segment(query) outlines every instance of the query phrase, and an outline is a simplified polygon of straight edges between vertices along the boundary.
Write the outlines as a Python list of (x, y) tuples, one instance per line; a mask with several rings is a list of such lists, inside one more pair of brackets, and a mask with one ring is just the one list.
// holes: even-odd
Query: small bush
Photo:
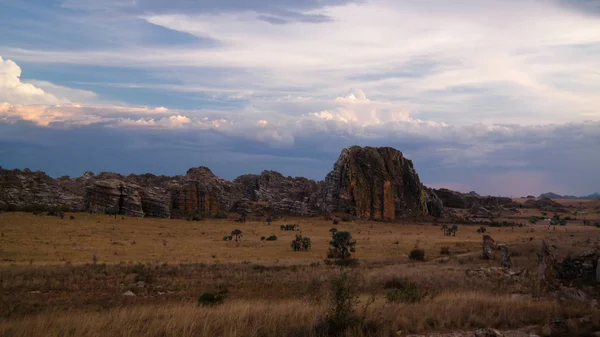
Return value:
[(276, 235), (272, 235), (268, 237), (267, 236), (266, 241), (275, 241), (277, 240), (277, 236)]
[(335, 225), (339, 224), (339, 221), (337, 219), (333, 219), (332, 223)]
[(265, 236), (261, 236), (260, 240), (263, 241), (267, 238)]
[(285, 225), (281, 225), (280, 228), (281, 230), (288, 231), (297, 231), (299, 230), (299, 226), (296, 224), (287, 224)]
[(219, 219), (225, 219), (227, 218), (227, 214), (224, 212), (216, 212), (214, 216), (214, 218)]
[(425, 257), (425, 253), (424, 249), (414, 248), (416, 249), (411, 250), (410, 255), (409, 253), (409, 258), (412, 260), (420, 261), (424, 261)]
[(71, 219), (69, 220), (75, 220), (75, 218), (72, 214), (69, 218)]
[(352, 221), (352, 217), (350, 216), (345, 216), (347, 215), (341, 217), (342, 222), (350, 222)]
[(448, 247), (441, 247), (440, 251), (440, 255), (450, 255), (451, 253), (450, 248)]
[(416, 284), (405, 279), (395, 278), (385, 283), (387, 284), (383, 288), (389, 289), (386, 295), (386, 299), (390, 302), (411, 303), (415, 303), (421, 301), (427, 294)]
[(225, 291), (215, 292), (205, 292), (199, 296), (198, 301), (198, 305), (201, 306), (213, 306), (218, 305), (223, 303), (227, 293), (226, 289)]
[(306, 251), (310, 250), (311, 246), (311, 239), (308, 237), (304, 237), (300, 235), (296, 235), (295, 239), (291, 241), (291, 247), (292, 247), (294, 251)]

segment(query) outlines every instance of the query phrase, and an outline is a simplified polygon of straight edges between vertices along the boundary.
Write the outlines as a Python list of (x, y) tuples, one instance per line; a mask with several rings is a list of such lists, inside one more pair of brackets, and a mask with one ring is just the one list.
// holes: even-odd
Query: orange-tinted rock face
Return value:
[(227, 204), (219, 199), (216, 193), (212, 193), (204, 186), (197, 182), (191, 182), (186, 184), (180, 189), (173, 192), (172, 204), (172, 208), (175, 213), (179, 213), (183, 215), (191, 213), (212, 214), (219, 212), (227, 212)]
[(394, 195), (392, 189), (392, 185), (390, 181), (385, 181), (383, 187), (383, 213), (382, 215), (384, 219), (390, 220), (395, 218), (395, 206)]
[(329, 213), (348, 213), (358, 217), (379, 220), (391, 220), (406, 216), (425, 216), (434, 213), (428, 208), (441, 207), (438, 203), (430, 202), (434, 195), (425, 189), (412, 165), (411, 161), (404, 158), (401, 152), (392, 148), (384, 147), (379, 148), (354, 146), (350, 148), (343, 150), (332, 171), (326, 177), (322, 193), (322, 209)]

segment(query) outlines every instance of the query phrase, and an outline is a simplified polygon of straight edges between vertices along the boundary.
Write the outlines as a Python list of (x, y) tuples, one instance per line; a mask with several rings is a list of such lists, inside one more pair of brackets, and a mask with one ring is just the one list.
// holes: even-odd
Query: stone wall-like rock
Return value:
[(84, 202), (88, 211), (102, 213), (108, 209), (117, 209), (119, 213), (130, 216), (144, 216), (144, 212), (142, 206), (142, 199), (139, 192), (140, 187), (135, 185), (128, 184), (118, 180), (111, 179), (105, 180), (95, 181), (92, 185), (88, 187), (84, 198)]
[(252, 174), (243, 175), (237, 178), (233, 181), (247, 199), (252, 202), (260, 203), (268, 210), (274, 213), (306, 216), (315, 214), (318, 210), (318, 199), (321, 186), (318, 182), (302, 177), (285, 177), (281, 173), (274, 171), (263, 171), (260, 175)]
[(395, 149), (387, 147), (378, 148), (354, 146), (343, 150), (333, 169), (326, 177), (321, 196), (321, 209), (328, 213), (348, 213), (360, 218), (380, 220), (391, 220), (407, 216), (425, 216), (429, 215), (427, 204), (428, 199), (426, 189), (421, 183), (411, 161), (405, 158), (401, 152)]
[(218, 177), (213, 174), (211, 170), (205, 167), (200, 167), (189, 169), (185, 175), (170, 185), (171, 203), (171, 211), (174, 216), (184, 216), (191, 213), (213, 214), (217, 212), (227, 212), (242, 195), (239, 189), (231, 182)]
[(82, 197), (75, 194), (67, 188), (63, 187), (59, 181), (47, 176), (44, 172), (38, 171), (34, 172), (28, 169), (22, 170), (8, 170), (0, 168), (0, 205), (11, 206), (18, 208), (28, 208), (43, 207), (47, 208), (58, 207), (67, 208), (77, 210), (81, 208)]

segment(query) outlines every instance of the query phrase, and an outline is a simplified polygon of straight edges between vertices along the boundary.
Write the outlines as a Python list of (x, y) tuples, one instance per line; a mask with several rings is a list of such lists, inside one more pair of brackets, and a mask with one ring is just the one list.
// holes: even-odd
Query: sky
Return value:
[(425, 185), (490, 195), (520, 196), (551, 191), (561, 194), (587, 195), (600, 190), (600, 2), (596, 0), (306, 0), (0, 0), (0, 166), (7, 168), (31, 168), (56, 176), (105, 171), (124, 173), (184, 174), (189, 167), (208, 166), (217, 175), (230, 180), (242, 174), (274, 169), (286, 175), (323, 180), (343, 148), (353, 145), (395, 147), (413, 162)]

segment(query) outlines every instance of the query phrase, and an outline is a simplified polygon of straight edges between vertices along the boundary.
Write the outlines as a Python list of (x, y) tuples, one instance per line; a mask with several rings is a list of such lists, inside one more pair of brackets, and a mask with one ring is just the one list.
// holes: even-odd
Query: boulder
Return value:
[(400, 151), (389, 147), (364, 147), (354, 146), (343, 150), (330, 173), (326, 176), (321, 195), (321, 210), (327, 213), (343, 213), (350, 214), (359, 218), (378, 220), (392, 220), (409, 216), (425, 216), (429, 215), (427, 191), (420, 181), (412, 162), (404, 157)]
[(496, 244), (494, 239), (489, 235), (483, 235), (482, 237), (483, 241), (482, 245), (483, 251), (483, 256), (485, 259), (492, 260), (494, 259), (494, 251)]
[(556, 288), (557, 284), (558, 277), (557, 266), (557, 260), (552, 249), (544, 239), (542, 245), (541, 254), (539, 254), (538, 275), (538, 280), (539, 280), (541, 289), (546, 290), (552, 290)]

